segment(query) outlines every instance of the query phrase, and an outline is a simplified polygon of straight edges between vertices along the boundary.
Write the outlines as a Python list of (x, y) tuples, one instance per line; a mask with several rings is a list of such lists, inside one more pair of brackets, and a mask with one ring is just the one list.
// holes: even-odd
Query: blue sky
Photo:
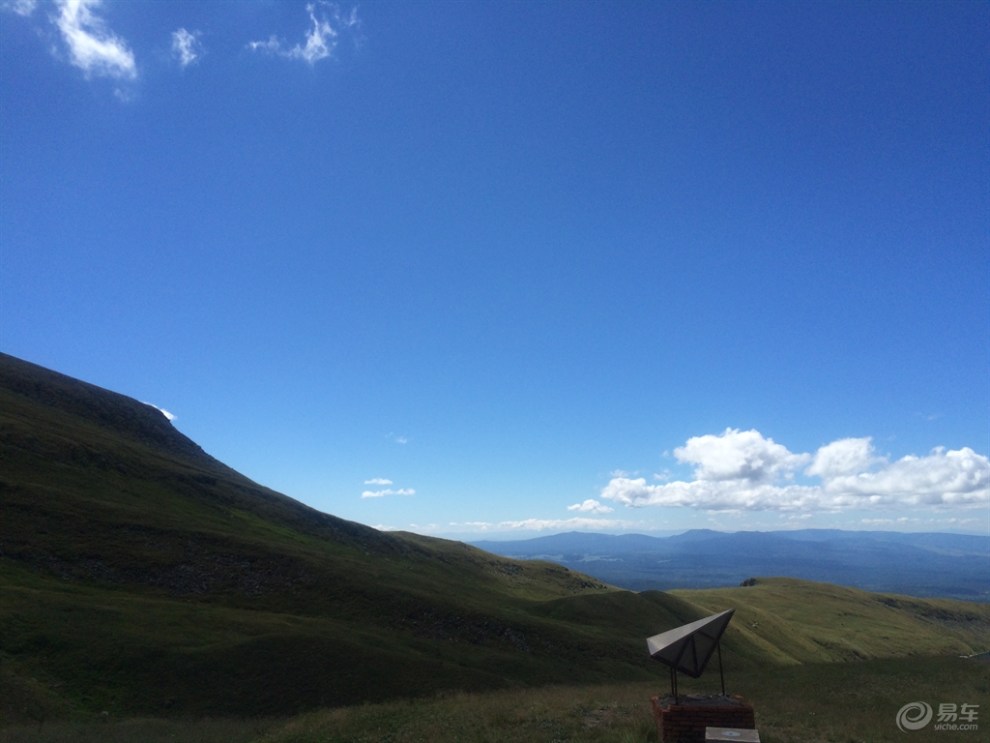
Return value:
[(4, 351), (154, 404), (174, 414), (174, 425), (214, 455), (254, 479), (327, 512), (374, 526), (461, 537), (522, 536), (575, 529), (615, 532), (818, 527), (988, 531), (990, 524), (990, 289), (987, 122), (990, 118), (990, 5), (980, 2), (661, 3), (123, 2), (2, 0), (0, 33), (0, 346)]

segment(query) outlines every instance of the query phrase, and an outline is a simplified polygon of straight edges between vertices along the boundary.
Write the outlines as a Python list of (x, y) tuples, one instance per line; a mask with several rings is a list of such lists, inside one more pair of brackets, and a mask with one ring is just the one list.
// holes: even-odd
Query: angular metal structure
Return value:
[(651, 637), (647, 639), (648, 650), (651, 656), (671, 668), (671, 688), (673, 696), (677, 699), (677, 671), (682, 672), (694, 678), (700, 677), (714, 652), (718, 649), (720, 673), (723, 696), (725, 692), (724, 676), (721, 664), (720, 639), (734, 613), (733, 608)]

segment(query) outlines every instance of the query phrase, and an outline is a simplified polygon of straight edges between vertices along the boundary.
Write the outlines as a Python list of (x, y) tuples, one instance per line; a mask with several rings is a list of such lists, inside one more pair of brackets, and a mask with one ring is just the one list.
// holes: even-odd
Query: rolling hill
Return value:
[(151, 406), (5, 355), (0, 357), (0, 551), (0, 578), (5, 596), (0, 609), (4, 681), (19, 690), (6, 696), (43, 709), (82, 707), (151, 713), (172, 711), (261, 714), (458, 689), (481, 689), (568, 679), (645, 676), (651, 671), (638, 646), (639, 637), (658, 624), (681, 621), (691, 610), (676, 599), (633, 600), (640, 627), (635, 637), (601, 637), (576, 621), (548, 620), (533, 609), (546, 600), (615, 593), (601, 582), (554, 564), (509, 561), (459, 543), (404, 534), (388, 534), (321, 513), (248, 480), (203, 452)]
[[(0, 355), (0, 711), (6, 723), (108, 711), (114, 715), (288, 715), (302, 710), (463, 690), (481, 690), (560, 683), (647, 681), (664, 675), (645, 654), (643, 638), (735, 602), (746, 611), (726, 638), (726, 662), (742, 667), (920, 654), (965, 654), (981, 650), (990, 631), (990, 607), (966, 603), (911, 600), (825, 586), (769, 580), (736, 592), (632, 593), (554, 563), (506, 559), (460, 543), (401, 533), (385, 533), (322, 513), (245, 478), (205, 453), (151, 406), (6, 355)], [(830, 617), (837, 623), (853, 610), (857, 629), (854, 645), (824, 631)], [(814, 612), (815, 622), (790, 611), (794, 602)]]

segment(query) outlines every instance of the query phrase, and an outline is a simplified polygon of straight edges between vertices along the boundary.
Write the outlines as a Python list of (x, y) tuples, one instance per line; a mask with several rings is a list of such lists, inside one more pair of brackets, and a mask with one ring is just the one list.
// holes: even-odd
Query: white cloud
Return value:
[[(680, 461), (695, 464), (694, 480), (648, 484), (645, 478), (613, 477), (601, 492), (602, 499), (634, 507), (652, 506), (685, 507), (716, 512), (777, 510), (784, 512), (832, 511), (893, 506), (986, 506), (990, 501), (990, 460), (968, 448), (950, 452), (938, 447), (924, 457), (908, 456), (893, 462), (876, 455), (868, 438), (839, 440), (823, 446), (814, 454), (794, 454), (755, 431), (726, 430), (723, 434), (695, 437), (673, 452)], [(793, 480), (802, 464), (811, 462), (802, 474), (819, 482), (798, 483)]]
[(700, 480), (746, 480), (752, 482), (763, 482), (773, 480), (779, 476), (791, 474), (809, 459), (809, 454), (793, 454), (784, 447), (754, 430), (744, 431), (729, 428), (719, 435), (706, 435), (690, 438), (685, 445), (674, 450), (674, 455), (680, 462), (696, 464), (695, 477)]
[(203, 49), (200, 39), (200, 32), (196, 31), (191, 32), (184, 28), (180, 28), (172, 33), (172, 55), (179, 62), (180, 66), (184, 68), (195, 62), (202, 55)]
[(788, 510), (807, 508), (815, 498), (816, 488), (795, 485), (779, 486), (768, 483), (754, 483), (748, 480), (697, 480), (689, 482), (677, 481), (661, 484), (648, 484), (644, 478), (614, 478), (602, 490), (601, 497), (631, 507), (654, 506), (683, 506), (712, 511), (777, 509)]
[(373, 478), (365, 481), (364, 482), (365, 485), (369, 485), (388, 486), (393, 484), (392, 480), (385, 478)]
[(155, 405), (151, 403), (143, 403), (159, 411), (170, 422), (176, 420), (177, 416), (165, 409)]
[(387, 488), (374, 491), (368, 490), (361, 492), (361, 498), (378, 498), (395, 495), (402, 496), (410, 496), (415, 495), (415, 489), (409, 488), (404, 488), (396, 489)]
[(263, 41), (252, 41), (247, 45), (250, 50), (303, 61), (311, 65), (332, 55), (337, 43), (339, 29), (355, 27), (359, 25), (355, 7), (347, 17), (341, 14), (338, 7), (328, 2), (309, 3), (306, 8), (312, 26), (304, 33), (304, 43), (287, 48), (286, 43), (274, 35)]
[(274, 54), (278, 54), (282, 44), (274, 34), (266, 41), (253, 41), (248, 43), (247, 47), (253, 51), (259, 51)]
[(871, 438), (848, 438), (835, 441), (820, 448), (816, 453), (811, 464), (806, 470), (807, 474), (821, 477), (827, 479), (840, 475), (846, 475), (864, 471), (868, 469), (880, 460), (874, 455)]
[(897, 518), (864, 518), (860, 520), (861, 523), (868, 526), (883, 526), (887, 527), (894, 526), (903, 526), (909, 523), (915, 522), (919, 519), (911, 519), (905, 516)]
[(38, 0), (4, 0), (0, 5), (3, 10), (12, 12), (18, 15), (25, 17), (30, 16), (34, 11), (38, 4)]
[(296, 45), (289, 52), (289, 57), (301, 59), (310, 64), (330, 56), (333, 48), (336, 44), (337, 31), (333, 28), (325, 17), (318, 19), (315, 14), (315, 5), (311, 4), (306, 7), (313, 27), (305, 35), (305, 46)]
[(107, 29), (104, 20), (92, 12), (100, 7), (102, 0), (56, 0), (58, 15), (54, 20), (68, 48), (72, 64), (81, 69), (87, 76), (92, 75), (129, 80), (137, 78), (137, 70), (133, 54), (125, 42)]
[(615, 510), (611, 507), (601, 503), (594, 499), (587, 499), (581, 503), (574, 504), (567, 507), (567, 510), (592, 513), (609, 513)]
[(642, 524), (638, 522), (614, 519), (604, 519), (585, 517), (573, 517), (565, 519), (545, 519), (533, 518), (495, 522), (478, 521), (462, 522), (452, 522), (447, 525), (447, 530), (477, 533), (497, 533), (515, 531), (552, 531), (575, 530), (611, 531), (626, 529), (641, 528)]
[(990, 493), (990, 460), (965, 446), (959, 450), (935, 449), (924, 457), (910, 455), (891, 463), (884, 461), (878, 470), (834, 476), (825, 481), (825, 492), (842, 505), (860, 503), (865, 500), (872, 505), (903, 503), (914, 505), (962, 505), (986, 502)]
[(511, 530), (542, 531), (551, 530), (558, 531), (564, 529), (608, 529), (615, 528), (615, 523), (622, 523), (612, 520), (581, 517), (574, 517), (566, 519), (542, 519), (532, 518), (514, 521), (503, 521), (498, 523), (498, 529)]

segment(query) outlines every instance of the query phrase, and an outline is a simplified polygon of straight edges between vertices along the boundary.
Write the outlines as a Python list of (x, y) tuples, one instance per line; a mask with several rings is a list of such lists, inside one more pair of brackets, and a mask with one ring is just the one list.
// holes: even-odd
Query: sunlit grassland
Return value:
[(770, 661), (783, 664), (846, 661), (917, 655), (935, 656), (990, 651), (990, 636), (986, 630), (990, 619), (990, 605), (938, 599), (921, 599), (898, 595), (872, 593), (846, 587), (787, 578), (760, 578), (755, 585), (735, 588), (676, 590), (669, 592), (705, 615), (731, 607), (736, 610), (725, 637), (735, 651), (735, 660), (744, 664)]

